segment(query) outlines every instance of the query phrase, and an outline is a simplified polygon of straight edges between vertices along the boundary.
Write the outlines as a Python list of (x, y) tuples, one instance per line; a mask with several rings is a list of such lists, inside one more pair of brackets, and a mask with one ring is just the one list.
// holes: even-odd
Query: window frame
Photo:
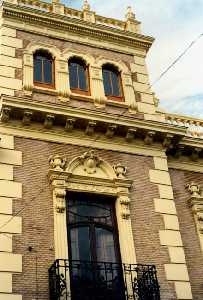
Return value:
[[(39, 49), (38, 51), (37, 49), (33, 55), (33, 80), (34, 86), (47, 88), (51, 89), (55, 89), (55, 59), (49, 51), (45, 50), (41, 50)], [(44, 52), (46, 54), (50, 55), (52, 64), (52, 83), (48, 83), (37, 81), (36, 81), (34, 77), (35, 71), (35, 56), (38, 52), (41, 56), (41, 52), (42, 53)], [(43, 78), (44, 76), (44, 72), (42, 72), (43, 74)]]
[[(107, 64), (107, 63), (102, 66), (102, 76), (103, 80), (104, 92), (105, 94), (105, 89), (104, 80), (103, 71), (105, 70), (110, 72), (114, 72), (117, 75), (118, 79), (120, 94), (120, 96), (110, 95), (104, 95), (106, 96), (108, 100), (118, 101), (120, 102), (124, 102), (124, 96), (123, 85), (122, 80), (121, 71), (118, 70), (118, 68), (111, 64)], [(113, 91), (112, 86), (112, 75), (111, 78), (111, 88)]]
[[(85, 72), (85, 76), (86, 80), (87, 90), (83, 90), (79, 88), (71, 88), (71, 85), (70, 88), (71, 92), (74, 93), (82, 95), (90, 96), (90, 77), (89, 66), (84, 59), (83, 59), (79, 57), (74, 57), (76, 56), (69, 58), (68, 63), (69, 79), (69, 85), (70, 83), (70, 70), (69, 66), (71, 62), (75, 60), (77, 64), (77, 61), (81, 61), (83, 64)], [(76, 81), (79, 81), (79, 77), (78, 75), (78, 80)]]
[[(66, 206), (66, 217), (67, 235), (68, 249), (69, 259), (72, 260), (71, 237), (71, 229), (75, 228), (84, 227), (88, 227), (90, 236), (94, 239), (90, 243), (90, 253), (91, 261), (97, 262), (96, 243), (96, 228), (101, 228), (106, 230), (112, 233), (114, 244), (115, 258), (118, 264), (122, 262), (121, 255), (119, 236), (118, 226), (116, 214), (116, 206), (115, 208), (116, 201), (116, 197), (111, 196), (107, 195), (103, 195), (77, 191), (78, 192), (72, 191), (66, 191), (66, 202), (68, 203)], [(69, 222), (69, 202), (71, 198), (77, 201), (82, 194), (88, 196), (96, 202), (99, 197), (98, 203), (101, 201), (101, 197), (104, 197), (104, 201), (107, 203), (109, 202), (110, 213), (111, 215), (112, 225), (105, 224), (101, 222), (89, 221)]]

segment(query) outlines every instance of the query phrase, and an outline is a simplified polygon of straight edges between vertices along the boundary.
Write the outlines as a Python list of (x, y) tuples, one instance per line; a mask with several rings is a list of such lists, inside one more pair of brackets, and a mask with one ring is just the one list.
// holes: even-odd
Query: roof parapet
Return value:
[(82, 20), (92, 23), (103, 25), (113, 28), (134, 33), (140, 34), (140, 23), (135, 17), (135, 13), (133, 12), (131, 7), (127, 7), (126, 19), (125, 21), (117, 19), (111, 18), (106, 17), (98, 15), (93, 11), (92, 11), (88, 0), (84, 0), (82, 10), (77, 10), (66, 6), (59, 1), (61, 0), (52, 0), (51, 3), (38, 0), (5, 0), (1, 2), (5, 2), (13, 4), (20, 6), (23, 6), (31, 8), (40, 10), (46, 12), (54, 13), (72, 18), (76, 18)]

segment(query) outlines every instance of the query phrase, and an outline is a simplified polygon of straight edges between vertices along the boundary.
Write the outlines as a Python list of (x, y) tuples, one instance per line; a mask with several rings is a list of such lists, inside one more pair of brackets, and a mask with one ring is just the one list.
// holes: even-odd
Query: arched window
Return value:
[(42, 50), (38, 50), (40, 51), (36, 51), (34, 55), (34, 84), (37, 85), (49, 87), (54, 87), (54, 62), (51, 54), (46, 51)]
[(84, 61), (79, 58), (71, 58), (69, 61), (69, 75), (70, 85), (70, 89), (74, 92), (82, 94), (89, 94), (89, 83), (88, 68)]
[(103, 79), (105, 94), (109, 99), (122, 101), (123, 99), (122, 89), (120, 72), (119, 72), (117, 68), (112, 65), (108, 64), (107, 64), (102, 67), (103, 74)]

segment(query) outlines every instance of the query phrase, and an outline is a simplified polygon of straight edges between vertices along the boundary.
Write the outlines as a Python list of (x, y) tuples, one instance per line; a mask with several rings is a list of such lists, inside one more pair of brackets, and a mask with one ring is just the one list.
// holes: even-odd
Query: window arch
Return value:
[(48, 51), (44, 50), (37, 50), (34, 54), (34, 84), (37, 85), (49, 87), (54, 87), (54, 61), (52, 56)]
[(89, 76), (88, 67), (85, 62), (85, 61), (80, 58), (74, 57), (70, 59), (68, 63), (69, 69), (69, 75), (70, 89), (74, 92), (81, 94), (84, 94), (89, 95)]
[(123, 101), (123, 96), (121, 80), (121, 75), (118, 69), (114, 66), (110, 64), (104, 64), (102, 68), (103, 80), (105, 95), (108, 99)]

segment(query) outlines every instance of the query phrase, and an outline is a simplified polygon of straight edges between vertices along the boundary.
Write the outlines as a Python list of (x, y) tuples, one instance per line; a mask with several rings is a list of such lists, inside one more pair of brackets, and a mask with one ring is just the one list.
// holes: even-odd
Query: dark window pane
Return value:
[(111, 262), (116, 262), (116, 256), (114, 246), (114, 242), (113, 233), (103, 228), (95, 228), (96, 240), (96, 251), (97, 259), (98, 261)]
[(119, 77), (115, 72), (111, 72), (112, 83), (113, 91), (112, 95), (115, 96), (120, 96), (120, 86)]
[(75, 89), (78, 88), (78, 67), (77, 63), (75, 63), (71, 62), (69, 65), (69, 73), (70, 87), (71, 89)]
[(79, 89), (83, 90), (87, 90), (86, 74), (86, 72), (84, 66), (80, 65), (78, 65), (78, 69), (79, 83)]
[(103, 70), (103, 79), (104, 85), (105, 95), (107, 96), (112, 95), (111, 81), (110, 76), (110, 71), (106, 70)]
[(48, 60), (49, 59), (44, 59), (44, 83), (51, 84), (52, 82), (52, 61)]
[(40, 59), (35, 58), (34, 61), (34, 81), (42, 82), (42, 60)]
[(75, 260), (85, 260), (89, 261), (91, 260), (90, 253), (90, 246), (89, 231), (89, 227), (78, 227), (76, 228), (72, 228), (71, 231), (71, 247), (72, 259)]

